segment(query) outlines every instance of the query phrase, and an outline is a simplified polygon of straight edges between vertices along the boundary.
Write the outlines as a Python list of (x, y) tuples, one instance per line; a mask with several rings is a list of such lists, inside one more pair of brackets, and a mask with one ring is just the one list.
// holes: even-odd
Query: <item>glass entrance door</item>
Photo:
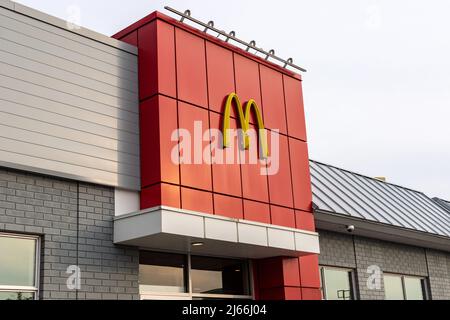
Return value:
[(144, 251), (140, 251), (139, 284), (141, 299), (146, 300), (178, 300), (231, 299), (252, 300), (249, 262), (244, 260), (218, 258), (214, 257), (203, 257), (178, 254)]

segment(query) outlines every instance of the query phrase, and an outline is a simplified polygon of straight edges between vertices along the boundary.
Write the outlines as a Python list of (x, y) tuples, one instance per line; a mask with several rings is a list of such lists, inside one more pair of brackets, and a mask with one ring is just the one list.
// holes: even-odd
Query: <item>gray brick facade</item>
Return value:
[(432, 250), (366, 238), (324, 231), (319, 230), (320, 238), (321, 254), (319, 257), (319, 263), (325, 266), (329, 266), (350, 268), (355, 271), (356, 283), (360, 299), (368, 300), (377, 299), (384, 299), (384, 286), (382, 281), (380, 290), (372, 290), (367, 287), (367, 281), (370, 275), (366, 272), (368, 267), (374, 265), (379, 266), (383, 272), (414, 276), (419, 276), (428, 278), (429, 285), (432, 299), (450, 299), (450, 253)]
[[(0, 168), (0, 232), (39, 235), (41, 240), (41, 256), (39, 298), (47, 299), (139, 299), (138, 283), (139, 261), (138, 249), (113, 245), (114, 192), (112, 188), (60, 179)], [(384, 299), (383, 282), (380, 290), (370, 290), (366, 285), (368, 277), (367, 266), (378, 265), (383, 272), (427, 277), (432, 299), (450, 299), (450, 253), (326, 231), (319, 231), (321, 251), (319, 261), (321, 265), (348, 268), (355, 270), (356, 283), (359, 299)], [(67, 268), (72, 265), (78, 265), (81, 270), (81, 290), (69, 290), (66, 284), (68, 277)]]
[(426, 258), (427, 258), (430, 277), (430, 285), (432, 294), (432, 298), (438, 300), (450, 300), (450, 255), (442, 252), (431, 250), (427, 250), (426, 254)]
[[(40, 299), (138, 299), (138, 282), (139, 254), (137, 249), (115, 246), (113, 242), (114, 190), (110, 188), (15, 171), (0, 168), (0, 232), (11, 233), (22, 233), (39, 235), (41, 240)], [(81, 290), (69, 290), (66, 284), (68, 277), (67, 268), (72, 265), (78, 265), (81, 270)]]

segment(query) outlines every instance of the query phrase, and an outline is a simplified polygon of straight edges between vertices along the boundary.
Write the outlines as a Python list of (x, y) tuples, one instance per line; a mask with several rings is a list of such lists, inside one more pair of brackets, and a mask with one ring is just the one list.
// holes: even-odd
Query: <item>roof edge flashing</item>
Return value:
[[(424, 248), (436, 249), (450, 252), (450, 237), (400, 227), (362, 219), (329, 212), (321, 210), (315, 211), (316, 226), (318, 230), (322, 230), (348, 234), (348, 235), (365, 237), (383, 241), (387, 241)], [(348, 233), (346, 226), (353, 225), (356, 227), (352, 233)]]
[(17, 13), (42, 22), (78, 35), (104, 44), (137, 56), (139, 50), (135, 47), (127, 43), (97, 32), (80, 26), (76, 28), (68, 28), (68, 21), (45, 13), (30, 7), (8, 0), (0, 0), (0, 7)]

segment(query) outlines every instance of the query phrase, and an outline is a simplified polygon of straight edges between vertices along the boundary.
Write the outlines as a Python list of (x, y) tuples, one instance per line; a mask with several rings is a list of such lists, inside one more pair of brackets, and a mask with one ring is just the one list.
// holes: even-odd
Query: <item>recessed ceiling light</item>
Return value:
[(202, 246), (205, 244), (202, 242), (195, 242), (191, 244), (192, 246), (197, 247)]

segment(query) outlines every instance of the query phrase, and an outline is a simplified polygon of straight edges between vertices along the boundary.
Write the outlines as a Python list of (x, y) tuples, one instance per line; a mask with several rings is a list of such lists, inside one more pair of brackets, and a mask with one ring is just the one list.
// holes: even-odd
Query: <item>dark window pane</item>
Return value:
[(211, 294), (245, 295), (250, 295), (248, 282), (249, 280), (247, 263), (242, 261), (236, 260), (212, 258), (200, 257), (193, 256), (191, 259), (191, 267), (192, 289), (194, 293)]
[(186, 257), (183, 255), (148, 252), (140, 252), (139, 281), (141, 292), (168, 293), (183, 293), (187, 292), (186, 289), (185, 272), (186, 266)]
[(406, 277), (404, 279), (405, 291), (407, 300), (424, 300), (423, 289), (423, 284), (422, 279), (418, 278), (414, 278)]
[(34, 293), (32, 293), (26, 292), (28, 293), (20, 292), (0, 292), (0, 300), (34, 300)]
[(324, 276), (323, 283), (327, 301), (328, 300), (352, 300), (352, 292), (350, 278), (351, 273), (347, 270), (341, 270), (330, 268), (323, 268), (323, 275)]
[(0, 268), (0, 285), (9, 286), (25, 286), (34, 287), (35, 285), (36, 257), (36, 240), (32, 239), (26, 239), (3, 236), (0, 236), (0, 255), (1, 259)]
[(401, 276), (389, 275), (384, 275), (385, 298), (387, 300), (404, 300), (404, 298), (402, 280)]

